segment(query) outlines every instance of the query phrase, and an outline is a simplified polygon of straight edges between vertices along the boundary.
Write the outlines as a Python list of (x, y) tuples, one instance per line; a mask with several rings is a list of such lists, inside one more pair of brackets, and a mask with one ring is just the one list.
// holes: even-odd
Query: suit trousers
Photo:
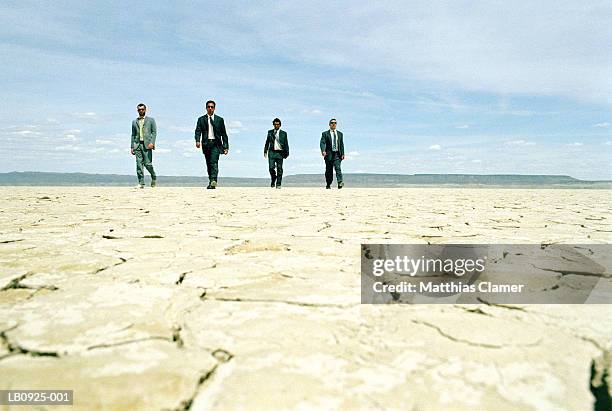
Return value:
[(152, 179), (156, 181), (156, 175), (153, 167), (152, 160), (152, 149), (145, 148), (144, 142), (140, 142), (139, 146), (133, 150), (136, 158), (136, 165), (137, 177), (140, 185), (144, 185), (144, 176), (143, 167), (147, 169), (150, 174)]
[(280, 151), (269, 151), (268, 154), (269, 171), (273, 182), (276, 181), (276, 186), (281, 186), (282, 181), (283, 169), (283, 157)]
[(336, 174), (336, 178), (339, 183), (343, 181), (342, 173), (341, 168), (341, 157), (337, 151), (333, 151), (331, 154), (331, 159), (328, 159), (328, 156), (325, 157), (325, 161), (326, 167), (325, 174), (326, 184), (330, 186), (333, 181), (333, 170), (335, 169)]
[(207, 173), (210, 181), (217, 181), (218, 175), (218, 163), (221, 150), (220, 149), (216, 141), (217, 140), (213, 140), (205, 139), (203, 145), (203, 151), (205, 156), (207, 168)]

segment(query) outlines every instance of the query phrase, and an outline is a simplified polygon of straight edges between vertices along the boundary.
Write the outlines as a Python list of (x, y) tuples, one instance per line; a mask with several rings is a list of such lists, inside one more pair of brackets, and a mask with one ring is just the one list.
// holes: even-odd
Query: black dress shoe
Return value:
[(327, 184), (326, 189), (331, 189), (330, 185), (328, 185)]
[(339, 182), (338, 185), (338, 189), (342, 189), (344, 185), (344, 184), (343, 182)]
[(270, 187), (274, 188), (275, 187), (276, 179), (274, 176), (271, 181), (271, 183)]
[(205, 188), (208, 189), (213, 189), (213, 188), (210, 184)]

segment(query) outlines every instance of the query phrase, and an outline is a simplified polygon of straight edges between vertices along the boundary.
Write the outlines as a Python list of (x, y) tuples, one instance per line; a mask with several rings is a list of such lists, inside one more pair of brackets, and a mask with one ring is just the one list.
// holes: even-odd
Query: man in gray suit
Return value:
[(333, 169), (335, 169), (337, 181), (338, 181), (338, 189), (340, 189), (344, 186), (341, 168), (341, 161), (345, 159), (345, 154), (343, 140), (343, 133), (336, 130), (337, 124), (336, 119), (331, 119), (329, 123), (330, 129), (323, 132), (320, 142), (320, 149), (326, 165), (325, 177), (326, 181), (326, 189), (330, 189), (331, 184), (333, 180)]
[(146, 104), (140, 103), (137, 107), (139, 117), (132, 122), (131, 145), (131, 154), (136, 156), (136, 161), (137, 175), (139, 183), (138, 187), (143, 189), (145, 184), (144, 177), (143, 166), (147, 169), (150, 174), (152, 179), (151, 183), (151, 187), (156, 187), (156, 176), (152, 162), (152, 152), (155, 148), (155, 144), (157, 132), (156, 123), (153, 117), (146, 117)]
[(273, 120), (273, 129), (268, 131), (267, 137), (264, 148), (264, 157), (268, 157), (269, 170), (271, 177), (271, 187), (281, 188), (283, 169), (283, 160), (289, 156), (289, 146), (286, 132), (280, 129), (281, 125), (281, 121), (278, 117)]
[(214, 114), (216, 104), (213, 100), (206, 101), (206, 108), (207, 114), (198, 118), (195, 133), (196, 148), (201, 147), (206, 160), (209, 183), (206, 189), (215, 189), (217, 186), (218, 172), (218, 163), (220, 152), (227, 156), (229, 148), (228, 139), (223, 118)]

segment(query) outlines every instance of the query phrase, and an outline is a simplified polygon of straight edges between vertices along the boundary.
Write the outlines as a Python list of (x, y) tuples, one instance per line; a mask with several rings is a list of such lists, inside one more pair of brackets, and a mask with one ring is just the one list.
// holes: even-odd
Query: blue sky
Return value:
[(0, 97), (3, 102), (0, 114), (0, 171), (47, 171), (134, 174), (134, 159), (129, 155), (130, 127), (138, 102), (145, 102), (159, 127), (154, 163), (159, 175), (204, 175), (204, 156), (194, 147), (193, 130), (208, 98), (217, 100), (217, 114), (225, 118), (230, 137), (230, 156), (221, 159), (220, 176), (268, 176), (262, 148), (273, 117), (280, 117), (290, 140), (291, 156), (285, 163), (285, 173), (324, 173), (317, 143), (331, 116), (338, 119), (348, 154), (343, 172), (404, 173), (468, 173), (565, 174), (584, 179), (612, 179), (612, 4), (608, 1), (461, 1), (297, 2), (171, 2), (3, 1), (0, 6)]

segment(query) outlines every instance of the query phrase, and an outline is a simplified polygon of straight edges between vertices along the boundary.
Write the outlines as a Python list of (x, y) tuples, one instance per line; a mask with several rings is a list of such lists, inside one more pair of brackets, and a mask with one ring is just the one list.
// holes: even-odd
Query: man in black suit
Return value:
[(195, 133), (196, 148), (201, 147), (206, 159), (208, 178), (209, 176), (209, 183), (206, 189), (215, 189), (217, 185), (218, 171), (218, 161), (221, 152), (227, 156), (229, 148), (228, 139), (223, 118), (214, 114), (216, 104), (213, 100), (206, 101), (206, 108), (207, 114), (198, 118)]
[(326, 189), (330, 189), (331, 184), (333, 180), (333, 169), (335, 169), (337, 181), (338, 181), (338, 189), (340, 189), (344, 186), (341, 168), (341, 161), (345, 159), (343, 139), (343, 133), (336, 130), (337, 124), (336, 119), (331, 119), (329, 123), (330, 129), (323, 132), (320, 142), (320, 149), (326, 165), (325, 177), (326, 181)]
[(283, 160), (289, 156), (289, 146), (286, 132), (280, 129), (281, 121), (278, 117), (273, 120), (273, 129), (268, 131), (267, 137), (264, 148), (264, 158), (267, 157), (269, 165), (269, 170), (271, 177), (271, 187), (281, 188), (283, 169)]

